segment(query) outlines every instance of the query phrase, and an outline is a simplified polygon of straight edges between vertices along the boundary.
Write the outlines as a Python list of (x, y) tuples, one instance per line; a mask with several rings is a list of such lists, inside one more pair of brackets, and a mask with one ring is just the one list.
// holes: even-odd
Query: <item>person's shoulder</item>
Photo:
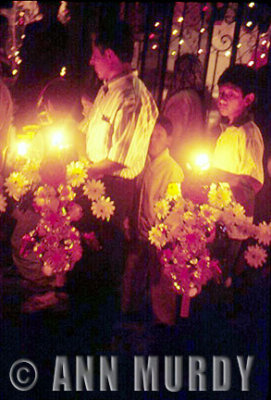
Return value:
[(247, 140), (251, 140), (260, 139), (262, 142), (262, 135), (260, 129), (256, 123), (252, 120), (248, 120), (250, 121), (245, 122), (240, 128), (242, 132), (246, 135)]

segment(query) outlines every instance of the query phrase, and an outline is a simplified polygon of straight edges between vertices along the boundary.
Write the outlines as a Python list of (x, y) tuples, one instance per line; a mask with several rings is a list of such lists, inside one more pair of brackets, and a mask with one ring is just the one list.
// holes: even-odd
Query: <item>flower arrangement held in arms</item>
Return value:
[[(82, 256), (81, 238), (97, 249), (97, 241), (94, 232), (81, 233), (73, 224), (83, 218), (83, 209), (76, 201), (79, 197), (78, 192), (87, 197), (91, 203), (89, 209), (96, 218), (109, 221), (115, 210), (114, 204), (109, 197), (105, 197), (105, 185), (99, 180), (87, 180), (87, 170), (89, 165), (87, 160), (73, 161), (67, 166), (56, 158), (47, 158), (45, 162), (40, 163), (33, 160), (28, 160), (19, 172), (13, 172), (7, 177), (3, 186), (8, 195), (17, 202), (22, 202), (29, 194), (33, 209), (41, 216), (37, 225), (31, 232), (24, 235), (22, 239), (21, 254), (25, 254), (32, 249), (42, 264), (43, 273), (48, 276), (65, 273), (73, 268), (76, 262), (80, 260)], [(7, 203), (3, 188), (0, 197), (0, 212), (5, 212)]]
[(155, 211), (159, 222), (149, 230), (149, 242), (156, 246), (164, 273), (170, 277), (173, 290), (178, 294), (182, 295), (181, 316), (186, 318), (189, 314), (189, 307), (190, 299), (200, 293), (203, 286), (213, 278), (217, 283), (222, 281), (222, 266), (219, 260), (214, 258), (212, 250), (219, 235), (221, 229), (226, 233), (229, 239), (245, 240), (252, 237), (258, 243), (250, 246), (246, 249), (244, 256), (248, 265), (255, 268), (263, 266), (267, 259), (267, 248), (271, 242), (271, 223), (267, 224), (263, 222), (257, 226), (253, 224), (250, 218), (245, 215), (245, 211), (242, 205), (233, 201), (232, 191), (227, 183), (211, 184), (208, 194), (208, 204), (195, 204), (189, 200), (182, 199), (180, 184), (173, 183), (168, 186), (166, 196), (155, 204)]

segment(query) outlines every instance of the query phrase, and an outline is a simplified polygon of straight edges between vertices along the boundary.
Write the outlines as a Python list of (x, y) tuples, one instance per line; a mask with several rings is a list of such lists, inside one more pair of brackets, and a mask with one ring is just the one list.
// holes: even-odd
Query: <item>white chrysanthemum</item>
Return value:
[(86, 167), (85, 166), (83, 162), (77, 161), (76, 162), (72, 161), (68, 166), (67, 164), (67, 182), (73, 187), (78, 187), (86, 181), (87, 175)]
[(256, 268), (256, 269), (262, 266), (265, 262), (267, 258), (267, 252), (263, 248), (258, 245), (254, 245), (256, 246), (248, 246), (248, 247), (244, 255), (245, 258), (248, 264), (252, 267)]
[(29, 182), (24, 175), (20, 172), (12, 172), (6, 180), (4, 185), (6, 186), (6, 189), (9, 196), (14, 198), (18, 202), (22, 196), (28, 191), (29, 187)]
[(169, 212), (169, 208), (170, 208), (168, 201), (166, 199), (162, 199), (162, 200), (157, 201), (154, 206), (154, 210), (159, 220), (166, 218)]
[(7, 204), (5, 196), (1, 193), (0, 194), (0, 214), (2, 211), (2, 213), (6, 211)]
[(110, 200), (110, 197), (105, 198), (103, 195), (101, 198), (96, 201), (92, 203), (91, 210), (94, 216), (103, 220), (105, 220), (109, 221), (110, 217), (114, 214), (115, 206), (114, 207), (114, 202)]
[(267, 246), (269, 246), (271, 242), (271, 223), (267, 224), (266, 222), (261, 222), (263, 223), (260, 223), (256, 232), (256, 238), (258, 241), (258, 242)]
[(161, 224), (155, 226), (151, 228), (151, 229), (149, 232), (149, 239), (150, 243), (154, 245), (159, 249), (165, 245), (167, 241), (167, 239), (166, 235), (167, 229), (166, 225), (161, 223)]
[(99, 180), (91, 179), (93, 180), (87, 180), (84, 186), (83, 187), (83, 191), (86, 196), (87, 196), (89, 200), (96, 201), (105, 194), (105, 187), (103, 183)]
[(225, 182), (220, 182), (222, 183), (216, 184), (212, 183), (210, 186), (210, 191), (209, 189), (208, 196), (209, 204), (215, 207), (222, 208), (226, 207), (227, 206), (231, 203), (232, 199), (232, 193), (229, 184)]

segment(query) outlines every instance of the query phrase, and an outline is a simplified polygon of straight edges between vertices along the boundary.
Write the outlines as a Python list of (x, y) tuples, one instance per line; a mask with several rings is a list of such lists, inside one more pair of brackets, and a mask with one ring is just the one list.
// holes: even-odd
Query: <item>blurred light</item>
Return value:
[(232, 56), (231, 55), (231, 51), (229, 50), (225, 52), (225, 56), (228, 57)]
[(172, 35), (177, 35), (178, 34), (178, 30), (176, 29), (175, 29), (172, 31)]
[(195, 163), (196, 167), (200, 169), (202, 171), (206, 170), (210, 168), (210, 164), (209, 157), (207, 154), (203, 153), (202, 154), (198, 154), (195, 158)]
[(153, 39), (155, 36), (154, 32), (153, 34), (152, 32), (149, 36), (149, 39)]
[(252, 8), (255, 7), (255, 3), (254, 2), (250, 2), (248, 5), (248, 7)]
[(12, 75), (15, 76), (18, 72), (18, 70), (17, 69), (13, 69), (12, 71)]
[(252, 21), (248, 21), (246, 24), (247, 27), (251, 27), (253, 24), (253, 22)]
[(205, 32), (205, 28), (201, 28), (200, 31), (200, 33), (204, 33)]
[(176, 51), (174, 49), (171, 53), (172, 56), (175, 56), (176, 55)]
[(267, 54), (263, 53), (260, 55), (260, 59), (261, 57), (262, 59), (266, 57), (266, 55)]
[(182, 15), (181, 17), (179, 17), (177, 21), (180, 23), (182, 23), (184, 19)]
[(263, 41), (262, 39), (261, 45), (263, 45), (263, 46), (267, 44), (267, 40), (265, 38)]
[(181, 39), (179, 42), (180, 46), (181, 45), (184, 43), (184, 39)]
[(62, 77), (66, 75), (67, 70), (66, 66), (64, 66), (61, 68), (60, 75)]
[(241, 48), (242, 44), (240, 43), (238, 43), (237, 46), (237, 48)]
[(202, 54), (204, 52), (203, 49), (199, 49), (198, 52), (198, 54)]
[(20, 17), (23, 17), (24, 16), (24, 12), (22, 10), (19, 14)]
[(160, 22), (158, 21), (153, 25), (156, 27), (158, 27), (160, 24)]
[(24, 34), (22, 35), (21, 36), (22, 41), (25, 37), (25, 34)]
[(63, 144), (64, 136), (62, 131), (56, 131), (58, 132), (53, 132), (52, 136), (51, 137), (52, 140), (51, 141), (52, 146), (62, 148), (63, 146)]
[(28, 151), (29, 144), (25, 142), (22, 141), (17, 143), (17, 154), (22, 157), (25, 157)]
[(208, 6), (204, 6), (203, 9), (204, 13), (205, 12), (208, 10)]
[(157, 49), (158, 45), (157, 44), (153, 44), (152, 47), (153, 50)]
[(253, 66), (254, 65), (254, 61), (249, 61), (247, 65), (249, 66)]
[(19, 51), (18, 50), (13, 54), (16, 56), (20, 55), (19, 54)]

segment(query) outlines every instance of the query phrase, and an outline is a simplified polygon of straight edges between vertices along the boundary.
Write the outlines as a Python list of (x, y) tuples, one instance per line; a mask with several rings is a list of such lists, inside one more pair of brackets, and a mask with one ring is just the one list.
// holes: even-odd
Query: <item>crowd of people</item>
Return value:
[[(202, 78), (202, 69), (198, 58), (191, 54), (182, 55), (176, 62), (171, 84), (164, 102), (159, 110), (152, 95), (131, 65), (134, 46), (131, 30), (126, 23), (108, 24), (95, 38), (89, 63), (102, 83), (97, 94), (83, 92), (66, 77), (50, 78), (53, 67), (59, 70), (62, 63), (56, 56), (62, 57), (59, 51), (53, 58), (40, 61), (38, 71), (33, 69), (36, 63), (28, 57), (35, 58), (38, 51), (33, 45), (31, 35), (41, 35), (49, 46), (47, 33), (37, 26), (29, 27), (22, 54), (24, 59), (14, 93), (0, 79), (0, 151), (1, 185), (13, 166), (8, 153), (10, 136), (16, 134), (15, 118), (28, 108), (28, 100), (36, 99), (34, 123), (38, 123), (39, 127), (33, 141), (33, 152), (44, 161), (48, 156), (46, 149), (46, 138), (48, 127), (57, 124), (68, 126), (72, 136), (72, 152), (65, 154), (65, 162), (76, 160), (83, 156), (91, 162), (88, 171), (88, 179), (102, 179), (109, 194), (115, 205), (115, 212), (106, 229), (101, 257), (89, 253), (86, 248), (82, 259), (67, 278), (67, 292), (78, 285), (78, 291), (87, 296), (90, 291), (100, 290), (101, 281), (106, 277), (119, 302), (119, 307), (124, 315), (138, 316), (150, 306), (150, 312), (155, 323), (171, 325), (176, 323), (177, 307), (178, 300), (162, 271), (155, 251), (148, 241), (148, 232), (155, 223), (154, 203), (165, 195), (168, 184), (176, 182), (182, 186), (183, 197), (191, 198), (200, 192), (204, 185), (221, 181), (229, 183), (235, 199), (243, 205), (248, 216), (258, 215), (254, 205), (261, 207), (258, 198), (265, 181), (269, 191), (265, 200), (269, 205), (263, 219), (270, 222), (270, 170), (261, 132), (252, 117), (253, 106), (258, 95), (256, 71), (251, 68), (240, 64), (227, 68), (219, 78), (218, 110), (221, 118), (217, 129), (211, 133), (207, 132), (207, 103)], [(13, 229), (7, 239), (12, 250), (12, 257), (24, 293), (21, 311), (30, 313), (58, 306), (67, 300), (67, 294), (58, 288), (52, 276), (48, 277), (42, 273), (41, 264), (31, 253), (24, 257), (20, 252), (21, 238), (37, 225), (39, 216), (34, 210), (13, 208), (10, 213)], [(208, 174), (194, 179), (187, 168), (189, 150), (197, 143), (204, 144), (207, 136), (212, 144), (213, 164)], [(107, 266), (101, 277), (101, 269), (94, 267), (102, 261)], [(238, 245), (231, 254), (233, 266), (238, 253)], [(46, 115), (47, 124), (43, 124), (39, 117)], [(59, 23), (51, 21), (56, 29), (62, 29)], [(16, 97), (17, 92), (25, 94), (19, 97), (19, 106)], [(57, 42), (60, 48), (64, 48), (63, 42)], [(91, 279), (86, 279), (91, 268)], [(17, 108), (17, 116), (14, 112), (14, 102)], [(265, 138), (271, 133), (266, 129)]]

